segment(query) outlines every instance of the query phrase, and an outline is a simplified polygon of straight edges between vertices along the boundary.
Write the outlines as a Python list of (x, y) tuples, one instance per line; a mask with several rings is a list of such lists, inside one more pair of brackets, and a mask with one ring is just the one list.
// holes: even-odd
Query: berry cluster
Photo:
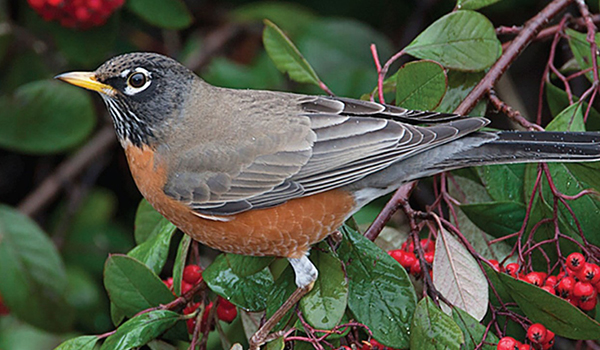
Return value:
[(114, 11), (123, 5), (124, 0), (28, 0), (29, 5), (46, 21), (57, 20), (62, 26), (70, 28), (88, 29), (95, 26), (103, 25)]
[(511, 337), (504, 337), (499, 340), (496, 349), (499, 350), (531, 350), (535, 349), (544, 350), (550, 349), (553, 345), (555, 335), (542, 324), (537, 323), (532, 325), (528, 328), (527, 335), (528, 340), (531, 344), (522, 343)]
[(512, 263), (503, 268), (495, 261), (490, 261), (498, 271), (505, 272), (513, 277), (538, 286), (548, 292), (567, 300), (573, 305), (584, 311), (589, 311), (594, 309), (598, 301), (598, 293), (600, 293), (600, 267), (594, 263), (586, 262), (584, 256), (579, 253), (572, 253), (567, 258), (565, 263), (566, 269), (555, 276), (536, 271), (525, 274), (519, 273), (520, 266), (516, 263)]
[[(422, 268), (420, 262), (415, 253), (414, 244), (411, 238), (409, 239), (402, 244), (401, 249), (392, 250), (388, 251), (388, 254), (404, 267), (409, 273), (418, 278), (422, 273)], [(433, 240), (427, 239), (421, 239), (420, 243), (424, 252), (424, 260), (429, 264), (433, 263), (435, 252), (435, 243)]]
[[(181, 293), (184, 294), (193, 288), (197, 284), (202, 282), (202, 268), (197, 265), (189, 265), (184, 268), (181, 285)], [(216, 313), (219, 320), (230, 323), (237, 317), (237, 310), (236, 306), (227, 300), (219, 296), (218, 299)], [(205, 307), (202, 316), (200, 329), (203, 333), (207, 326), (209, 313), (213, 306), (213, 302), (209, 302)], [(203, 304), (199, 302), (193, 303), (192, 301), (182, 312), (186, 315), (194, 314), (200, 307)], [(196, 323), (196, 318), (191, 318), (186, 321), (189, 333), (193, 333)], [(172, 292), (173, 290), (173, 278), (170, 277), (163, 281)]]

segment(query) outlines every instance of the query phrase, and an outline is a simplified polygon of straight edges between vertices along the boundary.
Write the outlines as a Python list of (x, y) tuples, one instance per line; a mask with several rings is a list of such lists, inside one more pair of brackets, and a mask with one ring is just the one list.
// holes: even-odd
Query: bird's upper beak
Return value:
[(68, 72), (55, 76), (55, 78), (66, 82), (73, 85), (94, 91), (101, 93), (108, 96), (114, 96), (116, 92), (114, 88), (106, 84), (100, 82), (96, 79), (96, 75), (92, 72)]

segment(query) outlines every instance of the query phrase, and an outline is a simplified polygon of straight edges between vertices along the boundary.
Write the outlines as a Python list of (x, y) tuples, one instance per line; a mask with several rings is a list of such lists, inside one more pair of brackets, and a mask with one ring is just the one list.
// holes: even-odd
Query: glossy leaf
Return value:
[(133, 12), (151, 24), (162, 28), (171, 29), (183, 29), (189, 26), (193, 21), (193, 17), (187, 8), (184, 2), (180, 0), (130, 0), (126, 2), (126, 6)]
[(476, 10), (496, 3), (501, 1), (503, 0), (457, 0), (456, 8), (458, 9), (467, 10)]
[(138, 245), (127, 254), (148, 266), (155, 274), (160, 274), (168, 256), (171, 239), (177, 228), (172, 223), (165, 219), (162, 219), (154, 229), (148, 239), (144, 242)]
[(585, 131), (585, 125), (583, 121), (583, 113), (582, 104), (574, 104), (567, 107), (546, 126), (546, 131)]
[[(447, 74), (448, 88), (440, 104), (436, 109), (436, 111), (448, 113), (453, 112), (464, 99), (483, 77), (486, 73), (482, 72), (466, 72), (453, 70), (449, 70), (445, 73)], [(470, 115), (485, 115), (485, 104), (479, 104), (474, 110), (470, 112)]]
[(479, 349), (484, 350), (496, 350), (495, 346), (489, 344), (489, 343), (496, 344), (499, 340), (497, 336), (492, 332), (488, 332), (486, 338), (483, 339), (486, 329), (486, 327), (480, 323), (466, 312), (458, 308), (452, 308), (452, 317), (455, 323), (459, 326), (463, 333), (464, 338), (464, 342), (461, 346), (461, 350), (469, 350), (476, 349), (478, 345), (485, 341)]
[(524, 196), (523, 181), (525, 169), (525, 164), (499, 164), (501, 165), (496, 165), (476, 167), (476, 170), (488, 193), (495, 201), (504, 202), (511, 202), (524, 203)]
[(526, 208), (524, 204), (513, 202), (492, 202), (490, 203), (464, 204), (460, 206), (461, 210), (466, 214), (469, 219), (485, 232), (495, 237), (502, 237), (515, 232), (519, 231), (525, 218)]
[[(592, 66), (591, 47), (587, 40), (587, 34), (578, 32), (574, 30), (567, 28), (565, 32), (569, 41), (569, 45), (573, 54), (573, 55), (581, 70), (585, 70), (591, 68)], [(585, 75), (591, 83), (593, 80), (593, 71), (588, 71)], [(595, 39), (597, 45), (600, 44), (600, 35), (596, 34)]]
[(400, 68), (397, 74), (396, 95), (396, 104), (404, 108), (420, 110), (434, 110), (440, 103), (447, 89), (447, 78), (442, 66), (435, 62), (425, 60), (421, 61), (411, 62), (406, 64)]
[(373, 333), (373, 337), (385, 345), (396, 348), (407, 348), (409, 344), (410, 324), (416, 305), (416, 297), (414, 289), (404, 268), (396, 261), (370, 241), (358, 233), (344, 226), (344, 240), (339, 249), (340, 258), (346, 265), (346, 271), (349, 282), (348, 306), (358, 321), (367, 325)]
[[(271, 317), (291, 295), (297, 288), (295, 281), (295, 274), (290, 264), (279, 276), (275, 282), (271, 291), (267, 299), (266, 316)], [(279, 323), (272, 329), (275, 331), (283, 329), (294, 315), (294, 309), (288, 311)]]
[(444, 313), (437, 307), (433, 303), (429, 297), (424, 297), (417, 305), (411, 327), (410, 342), (410, 349), (415, 350), (460, 349), (461, 345), (464, 341), (464, 337), (458, 325), (454, 322), (452, 318)]
[(80, 337), (73, 338), (66, 341), (61, 344), (53, 350), (94, 350), (95, 347), (99, 339), (97, 336), (78, 336)]
[(178, 247), (173, 269), (173, 292), (177, 295), (181, 295), (181, 287), (184, 268), (185, 268), (189, 249), (192, 242), (191, 236), (185, 235), (182, 238)]
[(24, 321), (42, 329), (55, 332), (65, 331), (71, 326), (73, 319), (73, 310), (65, 299), (67, 280), (65, 268), (56, 248), (49, 238), (31, 219), (12, 208), (4, 205), (0, 205), (0, 282), (0, 294), (13, 315)]
[(21, 152), (40, 154), (47, 154), (65, 151), (78, 145), (86, 139), (94, 127), (95, 121), (94, 109), (89, 93), (78, 88), (54, 81), (38, 81), (21, 86), (12, 96), (0, 96), (0, 108), (3, 112), (0, 116), (0, 147), (5, 147)]
[(492, 23), (483, 15), (472, 11), (461, 10), (447, 14), (432, 24), (426, 29), (403, 50), (407, 53), (422, 59), (429, 59), (438, 62), (447, 68), (465, 71), (480, 71), (492, 65), (501, 54), (501, 45), (496, 36)]
[(156, 310), (136, 316), (123, 324), (117, 329), (116, 333), (108, 337), (102, 345), (101, 350), (125, 350), (139, 347), (158, 337), (178, 322), (180, 318), (180, 314), (167, 310)]
[(271, 289), (273, 285), (273, 278), (269, 270), (265, 268), (254, 274), (245, 276), (237, 274), (228, 259), (226, 254), (220, 254), (213, 262), (203, 273), (203, 277), (211, 290), (225, 298), (237, 306), (250, 311), (258, 311), (266, 309), (266, 301)]
[(318, 250), (313, 250), (310, 258), (313, 263), (319, 272), (319, 277), (315, 282), (313, 289), (300, 300), (300, 307), (306, 320), (310, 324), (317, 329), (333, 329), (340, 321), (345, 313), (348, 300), (348, 285), (343, 267), (340, 261), (333, 253), (329, 253)]
[(114, 254), (109, 257), (106, 262), (104, 274), (104, 284), (111, 301), (120, 309), (124, 312), (127, 317), (131, 317), (143, 310), (168, 303), (174, 299), (174, 295), (159, 278), (146, 265), (131, 257), (123, 255)]
[(268, 266), (274, 261), (274, 257), (260, 257), (248, 256), (233, 254), (226, 254), (226, 258), (229, 266), (231, 267), (232, 271), (241, 277), (246, 277), (260, 272)]
[(535, 323), (541, 323), (556, 334), (556, 335), (572, 339), (597, 339), (600, 334), (600, 324), (588, 316), (576, 307), (570, 304), (569, 302), (551, 294), (534, 285), (515, 279), (505, 274), (498, 274), (502, 282), (512, 297), (528, 318)]
[(487, 281), (475, 259), (463, 245), (448, 232), (443, 229), (438, 233), (438, 237), (435, 243), (435, 257), (433, 263), (433, 281), (436, 288), (451, 304), (464, 310), (477, 320), (481, 321), (487, 312), (488, 304), (488, 286)]
[(263, 33), (263, 43), (267, 52), (279, 70), (283, 73), (288, 73), (291, 79), (303, 83), (310, 83), (315, 85), (319, 85), (320, 81), (316, 73), (289, 38), (271, 21), (265, 20), (265, 25)]
[(154, 209), (146, 199), (142, 199), (139, 204), (136, 213), (134, 224), (134, 232), (135, 240), (136, 244), (140, 244), (147, 240), (155, 229), (162, 221), (166, 220), (163, 216)]

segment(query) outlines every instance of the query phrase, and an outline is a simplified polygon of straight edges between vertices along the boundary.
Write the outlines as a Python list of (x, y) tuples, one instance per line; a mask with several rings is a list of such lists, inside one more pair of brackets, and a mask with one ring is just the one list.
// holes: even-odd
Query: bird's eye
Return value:
[(141, 72), (137, 72), (132, 74), (131, 74), (128, 79), (128, 83), (131, 87), (135, 88), (139, 88), (143, 87), (146, 83), (147, 82), (147, 78), (145, 74)]

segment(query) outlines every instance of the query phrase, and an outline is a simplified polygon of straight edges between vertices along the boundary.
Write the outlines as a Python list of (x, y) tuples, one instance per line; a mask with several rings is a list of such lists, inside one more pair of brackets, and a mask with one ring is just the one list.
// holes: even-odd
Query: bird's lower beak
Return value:
[(114, 88), (106, 84), (99, 82), (96, 78), (95, 74), (91, 72), (68, 72), (55, 76), (55, 78), (66, 82), (73, 85), (94, 91), (110, 96), (114, 96), (116, 92)]

